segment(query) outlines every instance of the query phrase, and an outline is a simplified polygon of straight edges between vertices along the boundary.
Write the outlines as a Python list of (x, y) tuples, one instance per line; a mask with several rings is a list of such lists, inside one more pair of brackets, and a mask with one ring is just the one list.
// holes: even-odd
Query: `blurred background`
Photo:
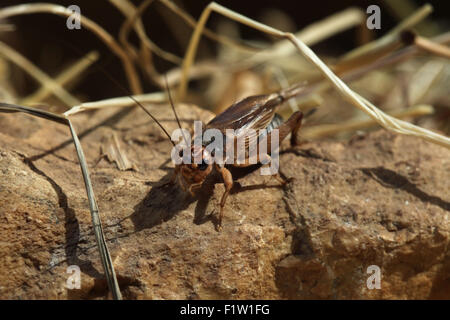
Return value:
[[(199, 73), (189, 83), (188, 92), (182, 101), (193, 103), (217, 113), (237, 99), (253, 94), (266, 93), (303, 81), (312, 85), (321, 82), (320, 74), (296, 52), (286, 55), (277, 55), (239, 67), (233, 67), (251, 58), (257, 51), (269, 48), (279, 40), (212, 12), (206, 26), (217, 35), (231, 39), (249, 50), (238, 50), (232, 46), (223, 45), (208, 37), (201, 37), (193, 69)], [(217, 2), (241, 14), (284, 31), (296, 32), (315, 27), (314, 23), (333, 17), (348, 10), (348, 17), (362, 16), (361, 22), (310, 44), (311, 48), (331, 66), (339, 65), (340, 59), (353, 49), (383, 36), (427, 2), (434, 7), (433, 12), (414, 27), (414, 31), (424, 37), (431, 38), (449, 31), (450, 22), (450, 1), (389, 0), (379, 1), (267, 1), (240, 1), (230, 0)], [(90, 52), (96, 51), (98, 55), (96, 62), (65, 84), (65, 88), (81, 102), (92, 101), (127, 95), (97, 68), (102, 68), (126, 89), (131, 90), (120, 60), (103, 42), (85, 28), (72, 30), (66, 29), (66, 18), (45, 13), (16, 16), (0, 21), (0, 41), (17, 51), (50, 76), (56, 78)], [(432, 114), (404, 116), (408, 121), (449, 134), (450, 103), (448, 93), (450, 75), (448, 59), (425, 53), (404, 58), (401, 62), (372, 69), (349, 81), (354, 89), (388, 112), (400, 113), (420, 104), (434, 108)], [(209, 1), (170, 1), (178, 10), (178, 14), (163, 1), (156, 0), (148, 3), (141, 17), (146, 34), (157, 47), (170, 55), (168, 59), (153, 53), (150, 60), (153, 71), (145, 70), (138, 55), (134, 59), (143, 92), (165, 91), (160, 77), (167, 73), (174, 92), (179, 83), (181, 62), (186, 52), (193, 28), (187, 23), (186, 15), (197, 20)], [(332, 90), (315, 91), (314, 87), (311, 94), (286, 108), (285, 115), (297, 107), (304, 109), (321, 106), (310, 123), (315, 124), (329, 124), (364, 120), (364, 115), (349, 106)], [(126, 19), (115, 1), (62, 0), (50, 2), (67, 7), (74, 4), (79, 6), (83, 15), (96, 22), (118, 40)], [(3, 100), (19, 102), (39, 91), (40, 84), (20, 67), (0, 56), (0, 84)], [(368, 30), (365, 26), (366, 8), (374, 3), (381, 8), (381, 30)], [(52, 94), (38, 103), (50, 105), (53, 111), (65, 111), (70, 107)], [(332, 138), (346, 138), (360, 128), (338, 129)], [(140, 46), (140, 38), (131, 30), (128, 37), (129, 44), (138, 51)], [(0, 0), (0, 9), (24, 3), (36, 3), (32, 1)], [(330, 137), (330, 134), (314, 134), (310, 137)], [(138, 7), (143, 1), (126, 1)], [(389, 54), (403, 48), (407, 45), (392, 49)]]

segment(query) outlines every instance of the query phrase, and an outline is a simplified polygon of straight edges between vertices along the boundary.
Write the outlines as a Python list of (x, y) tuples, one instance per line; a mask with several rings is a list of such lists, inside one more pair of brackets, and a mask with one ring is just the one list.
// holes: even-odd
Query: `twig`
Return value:
[(439, 44), (419, 35), (411, 33), (411, 34), (413, 38), (413, 42), (416, 46), (425, 51), (441, 56), (445, 58), (450, 59), (450, 48), (444, 45)]

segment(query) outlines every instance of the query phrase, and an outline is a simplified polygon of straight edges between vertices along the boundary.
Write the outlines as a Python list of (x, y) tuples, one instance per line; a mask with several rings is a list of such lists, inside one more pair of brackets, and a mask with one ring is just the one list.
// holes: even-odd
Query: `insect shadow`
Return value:
[[(134, 207), (134, 213), (129, 217), (133, 222), (136, 232), (145, 229), (149, 229), (171, 219), (180, 212), (188, 208), (192, 203), (196, 202), (194, 213), (193, 223), (199, 225), (210, 222), (214, 225), (218, 223), (214, 210), (208, 211), (208, 205), (213, 197), (216, 184), (222, 185), (220, 174), (216, 173), (209, 175), (201, 187), (195, 190), (195, 196), (193, 197), (187, 192), (183, 191), (181, 187), (177, 184), (167, 184), (172, 173), (170, 172), (158, 181), (148, 183), (153, 186), (143, 200)], [(235, 180), (230, 194), (268, 188), (279, 188), (281, 185), (268, 185), (264, 183), (246, 186), (242, 186), (238, 180), (248, 175), (261, 167), (260, 163), (252, 166), (241, 168), (231, 168)]]
[(430, 195), (419, 189), (416, 185), (412, 183), (405, 177), (391, 170), (381, 167), (376, 167), (374, 168), (361, 168), (360, 170), (365, 174), (378, 182), (384, 186), (390, 188), (398, 188), (403, 190), (409, 193), (423, 201), (436, 205), (440, 207), (445, 210), (450, 211), (450, 203), (438, 197)]

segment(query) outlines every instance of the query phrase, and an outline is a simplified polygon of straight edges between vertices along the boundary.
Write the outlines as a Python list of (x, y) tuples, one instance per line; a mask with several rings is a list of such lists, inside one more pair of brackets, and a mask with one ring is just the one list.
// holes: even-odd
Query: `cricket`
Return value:
[[(433, 4), (394, 6), (391, 1), (377, 1), (375, 7), (329, 5), (334, 14), (318, 17), (307, 25), (289, 15), (289, 6), (248, 11), (249, 17), (216, 2), (205, 3), (203, 9), (184, 1), (158, 0), (108, 0), (113, 28), (100, 25), (97, 6), (83, 1), (75, 3), (10, 3), (0, 6), (0, 88), (0, 271), (0, 299), (148, 299), (155, 300), (317, 299), (449, 299), (447, 245), (450, 241), (448, 215), (450, 153), (448, 87), (450, 76), (450, 32), (436, 20)], [(42, 48), (41, 65), (27, 57), (26, 46), (15, 48), (14, 34), (27, 34), (27, 17), (58, 16), (65, 39)], [(71, 43), (70, 36), (85, 34), (103, 46), (101, 52)], [(164, 23), (174, 37), (168, 48), (167, 35), (158, 35), (158, 23)], [(63, 72), (46, 73), (44, 65), (56, 67), (52, 60), (64, 62)], [(424, 275), (424, 290), (415, 291), (414, 272)], [(89, 99), (96, 85), (108, 98)], [(39, 85), (33, 93), (23, 93), (29, 82), (28, 77)], [(71, 65), (66, 62), (59, 46), (70, 49)], [(246, 32), (264, 38), (246, 39)]]
[[(226, 152), (228, 148), (233, 148), (239, 138), (245, 139), (245, 157), (243, 163), (238, 163), (238, 154), (233, 152), (231, 166), (247, 167), (263, 160), (271, 161), (268, 154), (256, 155), (255, 161), (251, 163), (251, 151), (257, 148), (251, 143), (258, 139), (267, 144), (271, 138), (273, 129), (279, 130), (278, 138), (281, 142), (291, 133), (291, 146), (298, 145), (297, 135), (300, 128), (303, 115), (302, 111), (296, 111), (285, 123), (280, 123), (282, 118), (275, 113), (278, 107), (289, 98), (293, 97), (298, 90), (298, 84), (295, 88), (275, 94), (254, 96), (246, 98), (234, 104), (209, 122), (206, 126), (206, 130), (211, 129), (218, 129), (225, 137), (227, 128), (238, 130), (238, 134), (234, 136), (230, 143), (226, 142), (218, 147)], [(195, 158), (199, 154), (199, 163), (192, 163), (176, 165), (171, 180), (172, 184), (180, 177), (180, 184), (184, 190), (194, 195), (193, 188), (199, 188), (213, 169), (220, 173), (226, 188), (221, 199), (217, 227), (220, 231), (227, 197), (233, 185), (232, 173), (223, 164), (212, 162), (210, 153), (207, 149), (209, 141), (202, 140), (201, 146), (192, 146), (190, 150), (180, 150), (180, 156), (183, 156), (183, 152), (192, 152), (191, 159)], [(268, 129), (264, 133), (247, 135), (249, 129), (257, 130)], [(287, 182), (277, 172), (273, 174), (283, 185)], [(175, 118), (181, 130), (181, 125), (173, 107)], [(273, 150), (270, 142), (270, 147), (266, 146), (266, 150)]]

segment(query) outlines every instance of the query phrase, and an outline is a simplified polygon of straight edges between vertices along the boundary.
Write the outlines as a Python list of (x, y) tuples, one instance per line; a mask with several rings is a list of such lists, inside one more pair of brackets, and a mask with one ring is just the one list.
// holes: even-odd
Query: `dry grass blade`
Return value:
[[(86, 17), (81, 15), (80, 22), (81, 24), (100, 38), (121, 60), (130, 85), (131, 89), (134, 94), (138, 94), (142, 93), (142, 87), (138, 75), (130, 58), (120, 45), (115, 40), (108, 32), (95, 22)], [(19, 15), (39, 13), (48, 13), (66, 17), (70, 17), (74, 12), (63, 6), (47, 3), (36, 3), (34, 4), (26, 4), (7, 7), (0, 10), (0, 20), (13, 16)]]
[(394, 51), (412, 42), (412, 37), (405, 37), (405, 30), (412, 27), (421, 21), (432, 12), (432, 8), (429, 4), (424, 6), (387, 33), (387, 34), (380, 38), (355, 49), (346, 54), (339, 59), (339, 70), (342, 71), (353, 68), (353, 65), (360, 65), (367, 64), (389, 54)]
[(64, 113), (65, 116), (73, 115), (80, 112), (91, 110), (113, 107), (131, 107), (136, 105), (134, 98), (142, 103), (160, 103), (166, 100), (165, 94), (162, 92), (156, 92), (154, 93), (139, 95), (132, 96), (132, 98), (129, 96), (120, 97), (108, 99), (92, 102), (86, 102), (79, 105), (73, 107), (69, 110)]
[[(283, 32), (253, 20), (226, 8), (212, 1), (202, 13), (195, 31), (191, 39), (190, 47), (195, 47), (199, 40), (201, 28), (205, 25), (207, 19), (211, 11), (215, 11), (229, 18), (271, 35), (290, 40), (292, 43), (305, 58), (319, 69), (322, 73), (333, 85), (343, 97), (354, 106), (363, 111), (385, 128), (398, 133), (408, 135), (419, 137), (437, 144), (450, 148), (450, 138), (401, 120), (395, 118), (388, 115), (379, 109), (369, 101), (350, 89), (339, 77), (337, 77), (315, 53), (292, 33)], [(187, 66), (186, 60), (192, 61), (193, 57), (193, 52), (188, 52), (185, 62)], [(181, 89), (179, 93), (183, 93)]]
[[(228, 65), (220, 63), (214, 60), (205, 60), (199, 62), (192, 66), (189, 70), (188, 76), (189, 80), (194, 80), (207, 77), (211, 77), (215, 73), (220, 73), (226, 70), (235, 69)], [(167, 73), (163, 76), (161, 75), (158, 81), (160, 82), (164, 81), (164, 77), (167, 77), (168, 82), (170, 87), (174, 86), (178, 84), (182, 81), (182, 74), (183, 70), (180, 68), (175, 68), (167, 72)]]
[[(128, 1), (122, 0), (108, 0), (114, 5), (127, 17), (127, 19), (122, 26), (119, 34), (119, 38), (122, 43), (125, 46), (129, 48), (131, 47), (127, 39), (131, 27), (132, 25), (141, 42), (141, 48), (144, 57), (148, 55), (152, 52), (160, 57), (177, 65), (181, 64), (182, 60), (181, 58), (171, 53), (164, 50), (155, 44), (147, 35), (140, 17), (146, 9), (154, 0), (147, 0), (141, 3), (137, 10), (133, 4)], [(145, 66), (149, 67), (149, 62), (145, 62)], [(149, 75), (153, 77), (153, 72)]]
[[(374, 70), (391, 65), (395, 63), (398, 63), (407, 59), (419, 52), (417, 45), (411, 45), (407, 47), (400, 50), (395, 51), (388, 55), (380, 58), (372, 62), (364, 61), (367, 63), (361, 64), (361, 61), (353, 61), (353, 59), (345, 61), (341, 61), (333, 67), (334, 72), (339, 75), (346, 81), (353, 80), (370, 71)], [(448, 32), (435, 37), (432, 40), (434, 44), (442, 45), (450, 42), (450, 32)]]
[(356, 58), (364, 55), (369, 54), (375, 51), (383, 51), (390, 47), (397, 42), (400, 37), (401, 33), (406, 30), (411, 29), (415, 25), (427, 17), (433, 11), (433, 7), (429, 4), (426, 4), (423, 6), (406, 19), (405, 19), (399, 24), (382, 37), (367, 44), (357, 48), (344, 55), (341, 59), (342, 61)]
[[(364, 12), (358, 8), (349, 8), (334, 14), (324, 19), (310, 25), (295, 34), (299, 38), (307, 45), (313, 45), (330, 37), (341, 32), (356, 26), (360, 26), (364, 23), (366, 16)], [(273, 59), (279, 58), (283, 56), (287, 56), (295, 53), (295, 49), (289, 41), (285, 40), (281, 40), (275, 44), (269, 49), (256, 54), (241, 64), (246, 65), (255, 65)]]
[[(365, 15), (360, 9), (354, 8), (350, 8), (332, 15), (307, 27), (295, 35), (310, 45), (317, 43), (333, 35), (352, 27), (361, 25), (365, 19)], [(183, 100), (186, 93), (187, 86), (187, 82), (191, 75), (190, 70), (197, 48), (200, 35), (208, 17), (212, 10), (209, 5), (203, 12), (194, 31), (184, 59), (181, 74), (181, 78), (177, 98)], [(264, 62), (294, 53), (295, 49), (288, 40), (281, 40), (273, 45), (271, 48), (260, 52), (249, 58), (239, 62), (231, 68), (234, 70), (245, 69)]]
[(31, 62), (19, 53), (4, 43), (0, 41), (0, 55), (14, 63), (20, 67), (38, 81), (41, 85), (45, 89), (53, 92), (64, 103), (69, 106), (80, 103), (78, 99), (77, 99), (64, 89), (59, 83), (55, 81), (49, 76), (42, 71)]
[[(416, 11), (419, 4), (416, 0), (382, 0), (383, 3), (391, 13), (394, 16), (399, 20), (403, 20), (404, 19)], [(441, 32), (440, 27), (433, 19), (425, 19), (416, 25), (415, 29), (421, 34), (430, 35), (437, 34)]]
[[(302, 131), (302, 135), (305, 139), (309, 139), (314, 138), (314, 139), (321, 138), (327, 136), (331, 136), (341, 132), (358, 130), (366, 128), (373, 126), (378, 123), (372, 119), (368, 119), (366, 120), (353, 120), (337, 124), (329, 124), (317, 125), (309, 127), (305, 127)], [(433, 107), (428, 105), (418, 105), (407, 109), (395, 112), (394, 111), (391, 115), (397, 118), (419, 117), (422, 116), (432, 114), (434, 111)]]
[[(55, 82), (59, 84), (62, 88), (63, 87), (78, 76), (84, 71), (92, 64), (97, 61), (99, 56), (98, 52), (94, 51), (88, 54), (66, 70), (56, 77)], [(53, 93), (47, 86), (42, 86), (44, 87), (39, 88), (36, 92), (21, 100), (20, 103), (25, 105), (34, 103), (39, 102), (43, 100)], [(70, 104), (71, 107), (75, 104)]]
[(110, 255), (106, 244), (99, 214), (99, 210), (96, 201), (85, 158), (80, 141), (69, 119), (64, 116), (38, 109), (10, 104), (0, 103), (0, 112), (14, 113), (15, 112), (22, 112), (56, 122), (62, 124), (67, 125), (70, 129), (73, 140), (79, 161), (86, 189), (92, 220), (95, 235), (100, 254), (100, 256), (109, 288), (112, 293), (114, 299), (120, 299), (122, 298)]
[[(207, 37), (217, 42), (234, 48), (241, 51), (248, 53), (254, 53), (260, 51), (260, 49), (245, 45), (227, 37), (221, 36), (206, 28), (203, 30), (203, 34)], [(159, 2), (163, 4), (172, 11), (183, 19), (187, 24), (193, 28), (195, 28), (197, 23), (195, 19), (190, 15), (177, 6), (174, 2), (167, 0), (159, 0)]]
[(355, 106), (365, 112), (386, 129), (399, 133), (423, 138), (424, 139), (441, 145), (450, 148), (450, 138), (444, 136), (401, 120), (399, 120), (386, 114), (366, 99), (354, 92), (321, 61), (313, 51), (291, 34), (283, 34), (283, 36), (289, 38), (304, 56), (321, 70), (324, 75), (330, 80), (343, 97)]
[[(361, 65), (361, 61), (357, 62), (352, 59), (347, 61), (341, 62), (333, 66), (333, 71), (340, 76), (343, 81), (350, 82), (357, 79), (371, 71), (386, 67), (406, 60), (419, 52), (419, 48), (415, 45), (410, 45), (408, 47), (395, 51), (372, 62), (366, 61)], [(312, 94), (317, 94), (329, 89), (333, 84), (326, 79), (322, 80), (323, 81), (310, 83), (308, 89), (304, 91), (300, 96), (304, 98)], [(448, 32), (435, 37), (432, 39), (433, 43), (442, 45), (450, 42), (450, 32)]]

